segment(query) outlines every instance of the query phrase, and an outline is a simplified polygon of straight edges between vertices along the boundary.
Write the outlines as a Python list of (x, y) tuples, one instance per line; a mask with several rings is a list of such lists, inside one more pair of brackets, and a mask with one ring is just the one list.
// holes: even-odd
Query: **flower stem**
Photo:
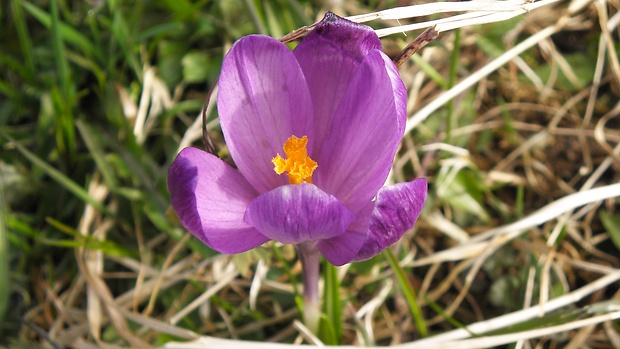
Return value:
[(320, 252), (314, 242), (305, 242), (297, 245), (298, 255), (302, 265), (303, 280), (304, 286), (304, 294), (303, 299), (304, 307), (303, 320), (307, 328), (315, 334), (318, 334), (319, 322), (321, 315), (321, 311), (319, 297), (320, 256)]

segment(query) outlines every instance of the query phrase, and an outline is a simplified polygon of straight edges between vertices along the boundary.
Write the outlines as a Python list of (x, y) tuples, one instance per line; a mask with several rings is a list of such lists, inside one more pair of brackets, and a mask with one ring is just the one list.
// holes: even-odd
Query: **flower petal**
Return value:
[(298, 244), (302, 242), (326, 239), (342, 235), (350, 224), (355, 220), (355, 216), (334, 197), (325, 193), (312, 184), (303, 183), (298, 185), (286, 185), (275, 189), (259, 196), (248, 205), (245, 215), (245, 221), (256, 228), (263, 234), (271, 239), (287, 244)]
[(371, 51), (361, 64), (329, 125), (329, 131), (321, 141), (321, 148), (315, 160), (319, 164), (313, 178), (314, 183), (327, 193), (335, 196), (355, 213), (370, 202), (384, 183), (392, 164), (394, 156), (404, 132), (404, 127), (406, 120), (406, 90), (393, 63), (381, 51)]
[[(305, 75), (314, 107), (316, 121), (315, 126), (319, 134), (324, 135), (329, 133), (331, 120), (340, 101), (347, 90), (359, 66), (369, 52), (376, 50), (381, 50), (381, 42), (371, 27), (346, 20), (328, 12), (324, 18), (304, 40), (295, 48), (294, 53)], [(315, 144), (320, 147), (321, 140), (319, 138)]]
[(336, 237), (320, 241), (318, 247), (326, 259), (332, 264), (336, 266), (341, 266), (351, 261), (353, 257), (357, 254), (364, 243), (366, 239), (368, 231), (368, 224), (375, 204), (371, 202), (356, 215), (356, 220), (350, 225), (345, 233)]
[(195, 148), (186, 148), (181, 151), (168, 170), (168, 189), (170, 193), (172, 205), (183, 225), (194, 235), (210, 247), (222, 253), (230, 254), (243, 252), (261, 245), (269, 239), (243, 221), (243, 215), (248, 204), (257, 194), (248, 182), (238, 172), (218, 158), (208, 153)]
[(367, 238), (360, 250), (352, 261), (361, 261), (371, 258), (382, 251), (386, 248), (400, 239), (407, 231), (413, 227), (425, 203), (427, 194), (427, 184), (426, 179), (420, 178), (411, 182), (403, 183), (385, 187), (379, 191), (368, 227), (368, 233)]
[(301, 137), (307, 134), (310, 148), (315, 140), (313, 134), (313, 110), (305, 78), (292, 52), (284, 45), (277, 40), (266, 36), (252, 35), (238, 40), (224, 59), (219, 82), (219, 90), (217, 102), (222, 128), (229, 151), (239, 170), (258, 192), (262, 193), (289, 182), (285, 176), (279, 176), (274, 172), (271, 160), (278, 153), (282, 154), (283, 143), (293, 135)]

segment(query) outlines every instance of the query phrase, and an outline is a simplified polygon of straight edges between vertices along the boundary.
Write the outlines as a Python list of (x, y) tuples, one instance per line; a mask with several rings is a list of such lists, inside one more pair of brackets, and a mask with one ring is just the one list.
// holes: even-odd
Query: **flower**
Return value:
[(208, 246), (222, 253), (232, 254), (247, 251), (272, 239), (287, 244), (309, 244), (320, 251), (331, 264), (338, 265), (371, 258), (399, 239), (414, 225), (426, 200), (427, 184), (425, 178), (383, 187), (404, 131), (406, 119), (406, 90), (395, 65), (381, 50), (381, 43), (372, 29), (329, 13), (292, 52), (275, 38), (258, 35), (243, 37), (234, 44), (223, 61), (217, 103), (223, 134), (237, 170), (212, 154), (193, 148), (183, 148), (168, 170), (168, 184), (172, 205), (183, 225)]

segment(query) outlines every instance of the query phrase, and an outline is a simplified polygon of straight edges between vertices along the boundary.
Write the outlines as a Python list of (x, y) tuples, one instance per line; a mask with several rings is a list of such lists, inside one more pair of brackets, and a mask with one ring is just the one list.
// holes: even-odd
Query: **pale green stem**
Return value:
[(303, 300), (304, 306), (304, 311), (303, 318), (305, 326), (313, 333), (318, 335), (318, 330), (321, 311), (319, 297), (320, 256), (320, 252), (314, 242), (305, 242), (297, 245), (298, 254), (302, 267), (304, 290)]

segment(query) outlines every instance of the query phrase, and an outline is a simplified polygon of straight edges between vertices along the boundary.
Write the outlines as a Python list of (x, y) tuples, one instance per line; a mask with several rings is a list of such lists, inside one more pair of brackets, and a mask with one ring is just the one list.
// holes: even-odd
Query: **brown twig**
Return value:
[(427, 29), (422, 33), (412, 42), (403, 49), (399, 55), (394, 60), (394, 62), (397, 67), (401, 65), (406, 61), (413, 55), (433, 40), (438, 37), (439, 33), (436, 31), (434, 26)]
[(205, 150), (213, 155), (217, 155), (217, 150), (215, 147), (208, 134), (207, 125), (207, 117), (206, 112), (208, 108), (211, 96), (217, 85), (219, 80), (219, 75), (213, 84), (210, 89), (207, 95), (206, 100), (201, 113), (202, 121), (202, 128)]
[(283, 37), (278, 40), (282, 42), (283, 43), (289, 43), (294, 41), (298, 41), (306, 36), (313, 30), (317, 23), (314, 23), (314, 24), (307, 26), (302, 27), (295, 30), (289, 33)]

